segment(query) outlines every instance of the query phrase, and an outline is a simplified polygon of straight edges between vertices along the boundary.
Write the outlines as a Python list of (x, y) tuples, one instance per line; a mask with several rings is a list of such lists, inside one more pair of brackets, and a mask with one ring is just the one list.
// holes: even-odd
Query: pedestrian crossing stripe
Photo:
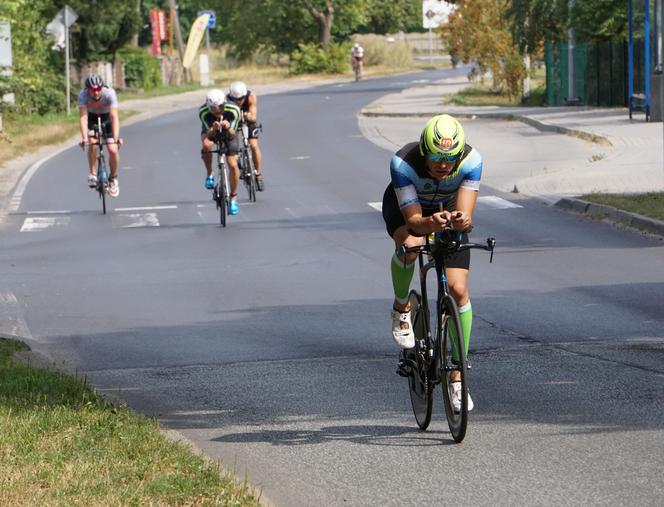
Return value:
[[(522, 208), (522, 206), (497, 196), (478, 196), (478, 202), (483, 208), (496, 209), (507, 209)], [(382, 212), (382, 202), (368, 202), (367, 204), (371, 207), (380, 212)]]
[(27, 217), (22, 226), (20, 232), (32, 232), (41, 231), (52, 228), (65, 227), (70, 223), (71, 217), (65, 217), (59, 216), (57, 217)]

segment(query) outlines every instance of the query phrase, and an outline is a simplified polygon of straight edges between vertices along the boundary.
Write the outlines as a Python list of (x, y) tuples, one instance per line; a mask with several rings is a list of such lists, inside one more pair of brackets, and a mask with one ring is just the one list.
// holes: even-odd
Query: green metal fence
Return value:
[[(627, 106), (628, 82), (628, 65), (627, 42), (611, 42), (602, 44), (579, 44), (575, 46), (574, 58), (576, 95), (584, 105), (601, 106)], [(566, 105), (568, 96), (568, 47), (566, 43), (547, 43), (545, 47), (546, 79), (546, 95), (548, 105)], [(643, 41), (634, 41), (634, 94), (644, 94)]]

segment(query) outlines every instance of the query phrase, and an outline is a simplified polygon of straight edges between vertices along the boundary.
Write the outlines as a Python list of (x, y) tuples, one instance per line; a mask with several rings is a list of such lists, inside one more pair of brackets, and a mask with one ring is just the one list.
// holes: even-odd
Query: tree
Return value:
[(0, 18), (10, 22), (12, 35), (13, 73), (11, 77), (0, 76), (0, 92), (5, 93), (11, 92), (15, 94), (17, 110), (22, 113), (35, 113), (42, 114), (52, 111), (63, 110), (66, 103), (65, 86), (64, 59), (61, 52), (53, 51), (50, 47), (53, 41), (43, 33), (45, 28), (57, 11), (49, 0), (2, 0), (3, 6)]
[[(586, 42), (605, 42), (611, 40), (625, 40), (628, 36), (627, 6), (625, 0), (583, 0), (576, 2), (572, 16), (577, 41)], [(641, 11), (640, 19), (643, 19), (642, 6), (643, 2), (633, 2), (636, 12)]]
[(332, 0), (325, 0), (325, 6), (320, 11), (308, 0), (302, 0), (310, 14), (314, 17), (318, 26), (318, 31), (319, 43), (323, 46), (329, 45), (331, 36), (332, 25), (334, 17), (334, 8)]
[(502, 15), (509, 6), (509, 0), (458, 0), (457, 9), (452, 12), (448, 20), (441, 28), (441, 35), (449, 50), (452, 57), (467, 63), (473, 61), (478, 66), (480, 77), (490, 70), (492, 75), (494, 92), (504, 89), (510, 96), (520, 96), (522, 81), (526, 74), (526, 69), (511, 32), (505, 23), (501, 23)]
[[(241, 58), (246, 58), (259, 50), (290, 54), (301, 44), (320, 42), (326, 37), (325, 32), (321, 32), (319, 24), (308, 9), (304, 1), (288, 2), (281, 0), (211, 0), (210, 9), (223, 9), (224, 14), (221, 18), (220, 40), (231, 45), (233, 54)], [(328, 1), (333, 9), (330, 25), (329, 41), (343, 39), (355, 31), (367, 21), (368, 4), (366, 0), (306, 0), (316, 11), (325, 17)]]
[(366, 24), (357, 28), (362, 33), (371, 33), (382, 34), (393, 33), (401, 31), (406, 32), (424, 31), (422, 24), (422, 2), (419, 0), (370, 0), (368, 3), (368, 19)]
[(543, 46), (544, 42), (550, 41), (557, 42), (566, 40), (567, 36), (568, 16), (568, 0), (512, 0), (510, 5), (506, 11), (506, 18), (510, 22), (513, 36), (521, 52), (533, 53)]
[[(571, 17), (576, 42), (604, 42), (610, 40), (621, 40), (627, 38), (627, 8), (625, 0), (576, 0), (572, 14), (569, 13), (569, 0), (513, 0), (506, 12), (511, 25), (514, 37), (521, 51), (532, 52), (548, 41), (557, 42), (567, 41), (567, 31)], [(636, 10), (641, 9), (641, 2), (634, 1)]]
[(74, 57), (79, 65), (92, 60), (112, 57), (118, 49), (129, 43), (134, 35), (138, 30), (140, 18), (136, 9), (136, 0), (115, 0), (111, 2), (106, 2), (99, 0), (59, 0), (56, 12), (67, 3), (76, 11), (79, 17), (71, 28), (70, 33)]

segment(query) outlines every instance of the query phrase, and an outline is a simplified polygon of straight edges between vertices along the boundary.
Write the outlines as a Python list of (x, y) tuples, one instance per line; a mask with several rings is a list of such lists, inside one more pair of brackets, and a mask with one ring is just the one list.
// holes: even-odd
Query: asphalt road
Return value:
[[(74, 147), (46, 162), (29, 182), (20, 207), (0, 232), (0, 332), (24, 336), (32, 347), (77, 370), (101, 390), (162, 421), (262, 490), (265, 498), (278, 505), (407, 505), (458, 502), (471, 505), (662, 504), (664, 457), (664, 321), (661, 298), (664, 287), (663, 242), (563, 212), (507, 191), (512, 172), (547, 169), (541, 164), (564, 164), (566, 158), (593, 156), (593, 147), (574, 138), (541, 133), (518, 123), (467, 121), (468, 138), (486, 157), (484, 184), (475, 219), (474, 240), (494, 235), (499, 243), (493, 265), (483, 253), (473, 253), (471, 296), (474, 310), (472, 390), (476, 405), (465, 442), (454, 446), (441, 413), (441, 393), (436, 391), (434, 419), (428, 432), (418, 432), (410, 410), (406, 382), (395, 374), (397, 351), (389, 335), (391, 244), (375, 206), (387, 182), (390, 152), (367, 140), (358, 126), (357, 111), (380, 95), (445, 75), (441, 72), (326, 86), (260, 98), (267, 190), (251, 205), (241, 189), (240, 213), (222, 230), (209, 192), (204, 190), (195, 111), (182, 111), (125, 128), (120, 195), (108, 216), (100, 216), (98, 199), (85, 186), (84, 155)], [(415, 135), (422, 120), (375, 120), (405, 137)]]

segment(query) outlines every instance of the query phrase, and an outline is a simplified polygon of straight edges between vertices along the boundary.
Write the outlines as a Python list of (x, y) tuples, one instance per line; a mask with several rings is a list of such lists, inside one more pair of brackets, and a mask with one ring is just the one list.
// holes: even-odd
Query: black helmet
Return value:
[(95, 74), (89, 74), (85, 81), (85, 87), (88, 88), (99, 88), (103, 86), (103, 81), (101, 77), (99, 75)]

